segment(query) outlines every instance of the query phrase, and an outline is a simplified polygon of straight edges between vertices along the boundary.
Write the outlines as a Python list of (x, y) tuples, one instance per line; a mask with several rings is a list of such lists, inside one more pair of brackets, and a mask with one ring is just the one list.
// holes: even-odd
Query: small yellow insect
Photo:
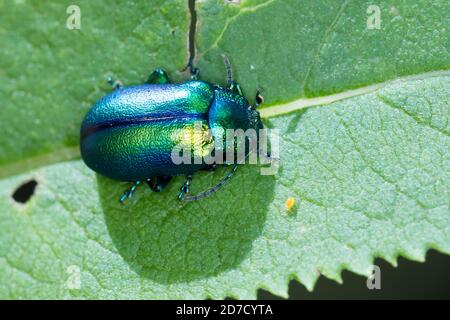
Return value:
[(285, 208), (289, 211), (294, 207), (295, 203), (295, 199), (291, 197), (290, 197), (286, 200), (285, 204)]

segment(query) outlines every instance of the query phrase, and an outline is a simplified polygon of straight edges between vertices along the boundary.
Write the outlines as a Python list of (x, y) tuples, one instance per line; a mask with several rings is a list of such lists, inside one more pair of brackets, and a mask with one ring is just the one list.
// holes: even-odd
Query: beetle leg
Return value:
[(148, 185), (153, 192), (159, 192), (163, 190), (165, 188), (172, 178), (173, 177), (167, 176), (161, 176), (157, 177), (149, 179), (146, 181)]
[(121, 88), (122, 86), (122, 82), (119, 80), (114, 80), (110, 75), (107, 79), (108, 84), (110, 84), (113, 88), (113, 90), (116, 90)]
[(187, 195), (180, 199), (180, 200), (185, 201), (196, 201), (205, 198), (209, 196), (218, 190), (232, 177), (238, 166), (239, 165), (235, 164), (229, 173), (224, 177), (221, 180), (218, 184), (213, 187), (198, 194), (193, 196)]
[(120, 196), (119, 202), (122, 203), (127, 199), (132, 197), (133, 194), (137, 187), (138, 186), (140, 185), (141, 181), (135, 181), (131, 187), (127, 190), (124, 193), (121, 197)]
[(150, 75), (145, 83), (148, 84), (166, 84), (170, 83), (169, 77), (165, 71), (161, 69), (155, 69), (151, 75)]
[(189, 193), (190, 189), (190, 184), (192, 179), (192, 175), (187, 175), (184, 183), (180, 189), (180, 191), (178, 195), (178, 199), (182, 201), (185, 196), (185, 195)]

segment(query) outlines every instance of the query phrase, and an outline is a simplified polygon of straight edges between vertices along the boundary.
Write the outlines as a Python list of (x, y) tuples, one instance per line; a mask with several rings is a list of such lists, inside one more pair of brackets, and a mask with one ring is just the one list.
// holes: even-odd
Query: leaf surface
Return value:
[[(179, 176), (163, 193), (153, 194), (143, 186), (124, 207), (116, 202), (127, 185), (98, 176), (77, 159), (78, 126), (89, 105), (109, 90), (104, 80), (110, 73), (127, 84), (141, 83), (155, 66), (165, 66), (173, 79), (180, 80), (188, 58), (186, 37), (189, 27), (189, 13), (185, 1), (151, 3), (143, 1), (113, 5), (101, 2), (78, 1), (82, 14), (82, 30), (66, 30), (66, 5), (55, 1), (41, 3), (0, 1), (0, 32), (5, 49), (0, 52), (1, 109), (0, 174), (0, 298), (225, 298), (255, 298), (258, 287), (286, 297), (288, 280), (296, 278), (310, 290), (320, 274), (339, 281), (344, 268), (366, 276), (375, 256), (395, 264), (398, 254), (422, 262), (429, 247), (450, 254), (449, 61), (445, 1), (394, 1), (388, 6), (381, 5), (381, 30), (368, 30), (366, 25), (368, 1), (243, 1), (238, 5), (217, 1), (201, 2), (197, 7), (196, 57), (203, 80), (225, 83), (221, 54), (226, 52), (234, 68), (234, 74), (250, 98), (258, 87), (263, 89), (268, 108), (262, 110), (266, 127), (280, 130), (280, 167), (275, 175), (260, 175), (260, 166), (244, 165), (221, 191), (204, 200), (192, 203), (180, 203), (175, 198), (183, 179)], [(197, 173), (192, 186), (194, 194), (216, 183), (228, 170), (222, 167), (215, 172)], [(19, 204), (11, 197), (17, 187), (33, 178), (39, 184), (27, 204)], [(290, 212), (284, 207), (288, 197), (296, 201)]]

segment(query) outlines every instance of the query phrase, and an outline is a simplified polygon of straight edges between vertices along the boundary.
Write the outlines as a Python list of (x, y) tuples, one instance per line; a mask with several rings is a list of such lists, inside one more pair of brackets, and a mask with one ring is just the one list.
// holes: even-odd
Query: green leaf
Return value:
[[(76, 2), (81, 12), (81, 30), (68, 30), (65, 23), (69, 17), (65, 10), (73, 3), (65, 1), (24, 1), (0, 0), (1, 19), (0, 24), (0, 36), (2, 40), (2, 49), (0, 53), (0, 99), (2, 103), (0, 110), (3, 134), (0, 138), (0, 165), (13, 163), (33, 157), (42, 165), (49, 159), (55, 161), (73, 157), (78, 144), (80, 123), (91, 104), (111, 89), (107, 82), (107, 76), (113, 76), (128, 84), (141, 83), (158, 65), (167, 68), (171, 77), (176, 79), (181, 78), (177, 71), (184, 69), (188, 58), (186, 50), (186, 34), (189, 24), (189, 15), (186, 1), (171, 2), (155, 1), (151, 5), (145, 1), (128, 1), (120, 3), (82, 0)], [(49, 153), (55, 153), (53, 159)]]
[(448, 3), (444, 0), (430, 2), (426, 0), (380, 2), (381, 20), (381, 29), (367, 30), (367, 9), (374, 1), (352, 0), (308, 0), (304, 1), (292, 0), (252, 0), (242, 1), (241, 5), (223, 5), (223, 0), (200, 2), (200, 11), (197, 56), (202, 75), (215, 82), (223, 82), (225, 74), (221, 54), (227, 54), (233, 63), (236, 78), (248, 94), (253, 98), (255, 88), (261, 88), (266, 98), (266, 106), (294, 100), (299, 97), (311, 97), (327, 95), (404, 76), (433, 70), (448, 69), (450, 63), (448, 37)]
[[(260, 175), (260, 166), (244, 165), (221, 191), (202, 201), (181, 204), (175, 197), (183, 179), (179, 177), (161, 194), (153, 194), (142, 186), (127, 204), (121, 207), (116, 201), (127, 185), (94, 174), (78, 159), (63, 161), (77, 156), (78, 125), (90, 104), (109, 90), (104, 80), (109, 73), (129, 84), (142, 82), (153, 67), (164, 66), (176, 80), (185, 77), (179, 72), (187, 63), (186, 35), (190, 26), (186, 1), (152, 4), (142, 0), (115, 6), (105, 2), (78, 1), (82, 14), (82, 30), (65, 30), (66, 5), (59, 2), (31, 3), (0, 0), (0, 35), (7, 40), (0, 54), (1, 101), (0, 123), (4, 133), (0, 138), (0, 215), (0, 298), (221, 298), (225, 297), (254, 298), (258, 287), (286, 297), (288, 279), (297, 279), (311, 290), (320, 273), (339, 282), (343, 268), (366, 276), (375, 257), (382, 257), (395, 265), (398, 254), (422, 262), (429, 247), (450, 254), (449, 65), (445, 1), (394, 1), (388, 6), (381, 5), (382, 30), (366, 30), (368, 2), (308, 1), (243, 1), (239, 6), (221, 1), (203, 2), (197, 7), (197, 58), (203, 80), (225, 82), (220, 53), (226, 53), (234, 67), (234, 73), (249, 97), (261, 86), (269, 107), (262, 110), (266, 126), (280, 130), (280, 167), (276, 175)], [(228, 171), (220, 169), (215, 172), (197, 173), (192, 185), (194, 194), (214, 184)], [(27, 204), (19, 204), (11, 197), (18, 186), (33, 178), (39, 184)], [(285, 208), (285, 201), (292, 196), (296, 203), (290, 211)]]

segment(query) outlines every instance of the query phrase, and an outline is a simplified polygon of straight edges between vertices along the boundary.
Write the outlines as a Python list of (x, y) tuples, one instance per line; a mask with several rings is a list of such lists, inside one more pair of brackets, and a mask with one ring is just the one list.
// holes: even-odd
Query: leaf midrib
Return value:
[(265, 108), (260, 111), (261, 117), (266, 119), (277, 116), (282, 115), (301, 110), (306, 108), (320, 105), (325, 106), (333, 103), (337, 101), (349, 99), (358, 96), (376, 92), (395, 82), (404, 81), (424, 80), (426, 79), (443, 76), (450, 76), (450, 70), (437, 70), (418, 74), (405, 76), (366, 86), (337, 93), (332, 95), (310, 98), (302, 98), (286, 103)]

